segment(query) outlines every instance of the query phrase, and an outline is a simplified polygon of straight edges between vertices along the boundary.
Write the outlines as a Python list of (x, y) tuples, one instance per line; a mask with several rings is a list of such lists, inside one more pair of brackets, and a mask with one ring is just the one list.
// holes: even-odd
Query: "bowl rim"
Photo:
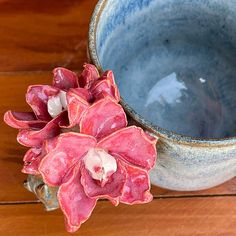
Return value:
[[(179, 134), (175, 132), (165, 129), (151, 123), (151, 122), (147, 121), (140, 115), (130, 106), (125, 101), (122, 97), (120, 103), (128, 115), (136, 121), (141, 126), (151, 133), (161, 138), (170, 140), (174, 142), (180, 143), (193, 146), (193, 145), (206, 147), (217, 146), (217, 147), (224, 146), (232, 145), (236, 144), (236, 136), (229, 137), (225, 138), (200, 138)], [(103, 70), (99, 58), (96, 48), (96, 43), (97, 27), (102, 13), (106, 5), (109, 0), (99, 0), (94, 9), (90, 22), (89, 26), (88, 39), (88, 57), (91, 62), (102, 72)]]

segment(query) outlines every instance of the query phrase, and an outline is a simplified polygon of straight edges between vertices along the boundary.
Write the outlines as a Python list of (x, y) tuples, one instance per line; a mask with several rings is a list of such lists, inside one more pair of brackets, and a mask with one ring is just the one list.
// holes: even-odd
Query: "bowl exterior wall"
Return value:
[(158, 157), (155, 168), (151, 172), (151, 180), (152, 184), (168, 189), (182, 191), (192, 191), (206, 189), (219, 185), (236, 176), (236, 145), (222, 146), (211, 146), (179, 143), (171, 140), (160, 138), (157, 148), (158, 150)]

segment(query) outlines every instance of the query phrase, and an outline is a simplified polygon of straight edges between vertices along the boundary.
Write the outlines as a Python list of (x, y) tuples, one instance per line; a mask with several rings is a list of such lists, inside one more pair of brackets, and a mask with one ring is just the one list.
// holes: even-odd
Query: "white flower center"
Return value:
[(116, 172), (117, 168), (117, 164), (115, 158), (106, 152), (105, 150), (96, 148), (91, 148), (88, 152), (84, 158), (84, 161), (86, 169), (89, 170), (90, 174), (92, 178), (100, 181), (102, 185), (105, 185), (111, 175)]
[(57, 96), (54, 96), (49, 99), (47, 103), (47, 106), (48, 112), (53, 118), (55, 117), (62, 112), (62, 111), (67, 109), (67, 108), (66, 91), (60, 91)]

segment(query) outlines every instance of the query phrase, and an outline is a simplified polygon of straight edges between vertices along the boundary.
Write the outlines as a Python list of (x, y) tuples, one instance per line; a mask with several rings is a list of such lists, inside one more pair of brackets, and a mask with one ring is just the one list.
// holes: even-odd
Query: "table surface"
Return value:
[[(63, 66), (76, 71), (80, 71), (83, 63), (86, 59), (87, 31), (90, 16), (97, 0), (52, 0), (48, 1), (36, 0), (0, 0), (0, 84), (0, 116), (2, 117), (5, 111), (9, 109), (20, 111), (29, 110), (23, 98), (28, 85), (51, 83), (52, 75), (51, 71), (54, 67)], [(147, 235), (155, 235), (165, 236), (178, 235), (182, 236), (203, 235), (221, 236), (236, 235), (236, 178), (222, 185), (208, 190), (196, 192), (176, 192), (159, 188), (153, 187), (154, 200), (151, 204), (131, 206), (121, 205), (115, 208), (107, 201), (99, 202), (90, 220), (83, 225), (77, 235), (110, 235), (127, 235), (133, 232), (136, 236)], [(53, 212), (45, 212), (42, 205), (38, 202), (34, 195), (26, 191), (22, 184), (27, 176), (20, 172), (22, 165), (22, 157), (27, 149), (16, 143), (17, 131), (7, 126), (1, 120), (0, 127), (0, 221), (0, 236), (20, 235), (70, 235), (65, 232), (62, 213), (58, 210)]]

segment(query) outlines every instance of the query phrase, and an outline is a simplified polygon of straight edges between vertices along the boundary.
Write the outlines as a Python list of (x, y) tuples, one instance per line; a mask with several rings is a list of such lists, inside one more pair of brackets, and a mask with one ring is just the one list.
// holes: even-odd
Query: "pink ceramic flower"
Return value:
[(74, 88), (78, 87), (78, 83), (76, 74), (66, 69), (62, 68), (56, 68), (53, 72), (54, 75), (53, 80), (53, 86), (43, 85), (37, 85), (29, 86), (26, 95), (26, 101), (31, 107), (33, 112), (15, 112), (9, 111), (5, 113), (4, 119), (6, 123), (10, 126), (21, 130), (18, 136), (18, 141), (23, 145), (31, 147), (34, 146), (40, 146), (42, 143), (42, 141), (58, 134), (58, 123), (63, 124), (63, 119), (66, 118), (65, 113), (66, 112), (62, 112), (67, 109), (66, 93), (70, 88)]
[(101, 99), (108, 97), (112, 99), (117, 102), (121, 101), (120, 100), (120, 95), (116, 84), (115, 83), (113, 72), (109, 70), (103, 73), (103, 74), (100, 78), (98, 72), (95, 66), (90, 64), (84, 64), (84, 69), (82, 73), (79, 78), (79, 85), (81, 86), (80, 90), (84, 89), (89, 93), (82, 96), (80, 91), (76, 94), (75, 89), (70, 91), (74, 93), (67, 99), (68, 107), (68, 112), (70, 127), (72, 127), (79, 124), (84, 112), (88, 109), (89, 106)]
[(53, 71), (54, 75), (52, 86), (44, 85), (29, 86), (26, 96), (26, 100), (34, 112), (6, 112), (4, 119), (7, 124), (20, 130), (17, 138), (18, 142), (25, 146), (30, 147), (29, 151), (25, 154), (23, 172), (32, 175), (41, 175), (45, 184), (54, 187), (59, 187), (57, 198), (65, 217), (66, 225), (68, 232), (75, 232), (90, 216), (98, 199), (103, 198), (110, 200), (115, 206), (121, 202), (127, 204), (147, 203), (153, 199), (150, 190), (149, 170), (154, 166), (156, 158), (156, 140), (136, 126), (127, 127), (127, 119), (123, 108), (119, 105), (120, 95), (116, 85), (112, 71), (107, 71), (100, 77), (96, 67), (85, 63), (83, 73), (77, 78), (76, 74), (64, 68), (58, 68)]
[(46, 156), (46, 154), (50, 152), (51, 148), (52, 150), (56, 144), (57, 139), (56, 137), (54, 138), (48, 139), (44, 141), (41, 147), (34, 147), (28, 150), (25, 155), (23, 159), (24, 163), (22, 170), (23, 173), (33, 175), (40, 175), (38, 169), (42, 159)]
[(60, 186), (58, 193), (58, 200), (62, 210), (64, 212), (67, 230), (72, 233), (77, 230), (83, 222), (87, 220), (95, 206), (96, 202), (99, 198), (108, 198), (115, 206), (120, 202), (128, 204), (142, 203), (146, 203), (152, 200), (152, 196), (150, 193), (150, 182), (148, 172), (154, 165), (156, 157), (155, 141), (143, 132), (143, 130), (137, 127), (131, 126), (132, 127), (123, 128), (109, 135), (98, 142), (95, 138), (89, 135), (81, 134), (71, 132), (59, 135), (55, 148), (50, 152), (46, 156), (42, 161), (39, 168), (45, 182), (51, 186)]
[[(23, 145), (31, 148), (26, 154), (24, 158), (24, 163), (23, 172), (29, 174), (38, 174), (37, 167), (45, 153), (42, 146), (45, 140), (55, 137), (61, 133), (61, 127), (67, 128), (71, 128), (78, 125), (83, 114), (88, 108), (92, 102), (107, 96), (112, 97), (112, 93), (114, 92), (113, 98), (119, 99), (117, 86), (115, 85), (113, 73), (110, 71), (105, 72), (101, 78), (95, 66), (88, 64), (84, 64), (84, 70), (78, 79), (77, 75), (73, 72), (64, 68), (57, 68), (53, 70), (53, 81), (52, 86), (44, 85), (34, 85), (29, 87), (26, 96), (26, 100), (34, 112), (15, 112), (9, 111), (5, 113), (4, 120), (11, 127), (19, 129), (20, 131), (17, 137), (18, 142)], [(110, 87), (100, 86), (99, 83), (109, 84)], [(84, 88), (80, 87), (79, 82)]]
[(126, 127), (127, 123), (126, 116), (122, 107), (109, 97), (105, 97), (89, 107), (82, 117), (80, 123), (80, 134), (72, 132), (61, 134), (54, 143), (56, 144), (47, 155), (43, 158), (39, 167), (39, 171), (43, 178), (44, 182), (50, 186), (60, 186), (58, 194), (58, 198), (61, 208), (65, 215), (67, 229), (70, 233), (76, 231), (85, 220), (87, 220), (96, 204), (97, 199), (102, 198), (108, 198), (115, 206), (121, 202), (129, 204), (144, 203), (151, 201), (153, 196), (150, 193), (150, 184), (148, 172), (154, 165), (156, 157), (156, 141), (145, 133), (142, 129), (134, 126)]
[(78, 87), (78, 83), (76, 74), (64, 68), (56, 68), (53, 72), (54, 75), (53, 80), (53, 86), (43, 85), (29, 86), (26, 96), (26, 100), (34, 112), (15, 112), (9, 111), (5, 113), (4, 120), (9, 126), (20, 130), (17, 139), (20, 144), (31, 148), (26, 154), (24, 158), (24, 163), (23, 172), (29, 174), (38, 174), (37, 167), (41, 159), (44, 155), (43, 147), (42, 146), (45, 141), (59, 135), (61, 130), (60, 126), (66, 125), (68, 122), (67, 110), (66, 93), (70, 88)]
[(95, 66), (90, 64), (84, 64), (84, 69), (82, 73), (79, 78), (79, 83), (81, 87), (89, 90), (92, 95), (94, 101), (104, 97), (109, 96), (113, 98), (118, 102), (120, 101), (120, 96), (119, 91), (116, 84), (115, 83), (114, 75), (112, 71), (111, 70), (105, 71), (101, 77), (100, 77), (98, 72)]
[[(102, 138), (113, 133), (114, 132), (127, 126), (127, 122), (126, 115), (122, 107), (118, 104), (112, 99), (108, 97), (100, 100), (95, 103), (86, 110), (81, 119), (79, 125), (80, 134), (92, 136), (94, 138), (98, 141)], [(49, 173), (52, 165), (45, 164), (47, 159), (46, 156), (42, 163), (45, 163), (41, 165), (41, 169), (40, 173), (45, 177), (45, 181), (51, 185), (59, 185), (61, 181), (53, 182), (48, 179), (49, 176), (43, 173)], [(60, 169), (61, 167), (63, 172), (64, 167), (57, 163), (56, 171), (60, 174)], [(68, 169), (76, 163), (72, 161)], [(42, 170), (46, 168), (46, 172)], [(62, 160), (64, 159), (59, 159)], [(62, 179), (63, 175), (61, 178)]]
[[(69, 118), (74, 119), (75, 114), (82, 113), (84, 107), (87, 107), (91, 103), (101, 98), (109, 96), (119, 101), (120, 99), (119, 93), (115, 83), (112, 71), (107, 71), (100, 77), (98, 72), (95, 66), (90, 64), (85, 64), (83, 72), (79, 77), (73, 72), (64, 68), (57, 68), (53, 70), (53, 81), (52, 86), (46, 85), (37, 85), (29, 86), (26, 96), (26, 100), (34, 112), (17, 112), (7, 111), (4, 117), (5, 122), (11, 127), (21, 129), (39, 129), (45, 126), (45, 124), (57, 116), (65, 110), (69, 110)], [(79, 108), (75, 109), (75, 104), (80, 108), (81, 112), (77, 112)], [(74, 125), (73, 120), (69, 124)]]

